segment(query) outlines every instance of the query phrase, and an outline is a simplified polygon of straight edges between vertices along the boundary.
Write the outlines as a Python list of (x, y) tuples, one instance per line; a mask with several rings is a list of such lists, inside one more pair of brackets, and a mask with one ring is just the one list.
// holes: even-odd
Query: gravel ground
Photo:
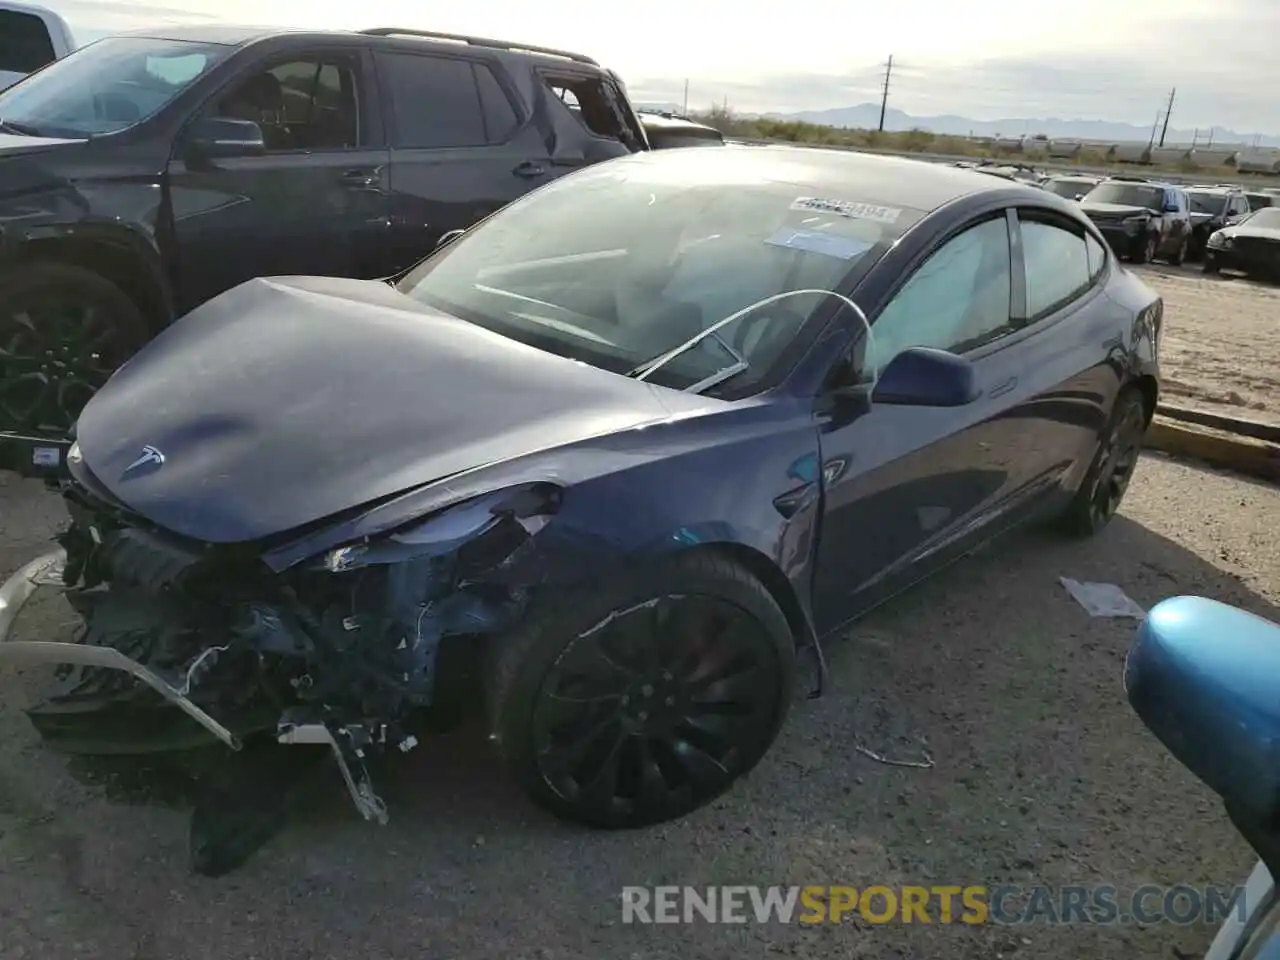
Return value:
[[(470, 727), (425, 743), (384, 791), (393, 815), (387, 828), (364, 825), (347, 806), (335, 772), (331, 791), (241, 870), (219, 881), (193, 877), (186, 870), (186, 815), (155, 781), (92, 781), (79, 766), (43, 752), (13, 703), (15, 678), (0, 675), (0, 952), (2, 958), (339, 960), (343, 958), (724, 958), (745, 956), (983, 958), (1030, 956), (1065, 960), (1199, 956), (1213, 934), (1209, 926), (981, 926), (623, 925), (618, 900), (624, 884), (1073, 884), (1242, 883), (1253, 861), (1211, 795), (1165, 754), (1129, 712), (1119, 680), (1133, 622), (1091, 620), (1058, 585), (1058, 576), (1117, 583), (1144, 606), (1181, 591), (1214, 596), (1274, 617), (1280, 582), (1280, 547), (1266, 518), (1280, 515), (1280, 490), (1153, 456), (1145, 459), (1120, 518), (1091, 543), (1064, 543), (1033, 532), (1002, 541), (875, 614), (830, 652), (833, 686), (826, 698), (798, 703), (777, 745), (756, 772), (711, 809), (660, 829), (622, 834), (594, 833), (559, 824), (533, 810), (506, 781), (478, 730)], [(7, 574), (38, 549), (59, 514), (59, 506), (36, 486), (0, 480), (0, 572)], [(927, 771), (881, 764), (857, 752), (858, 745), (895, 758), (930, 753), (937, 765)]]
[(1197, 265), (1174, 268), (1160, 264), (1137, 268), (1145, 280), (1166, 299), (1166, 336), (1161, 351), (1164, 395), (1167, 402), (1280, 424), (1280, 329), (1280, 287), (1229, 277), (1205, 276)]

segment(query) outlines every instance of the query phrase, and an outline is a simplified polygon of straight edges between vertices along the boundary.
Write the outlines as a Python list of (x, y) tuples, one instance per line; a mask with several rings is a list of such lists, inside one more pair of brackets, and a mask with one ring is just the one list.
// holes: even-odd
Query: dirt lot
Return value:
[[(759, 770), (712, 809), (657, 830), (603, 835), (560, 825), (534, 811), (506, 782), (476, 728), (425, 743), (400, 777), (384, 785), (393, 819), (385, 829), (364, 825), (348, 808), (335, 773), (331, 792), (239, 872), (218, 881), (192, 877), (185, 865), (186, 816), (156, 783), (86, 782), (80, 767), (43, 752), (13, 705), (0, 706), (0, 957), (306, 960), (310, 958), (680, 958), (748, 956), (982, 958), (1029, 956), (1067, 960), (1199, 955), (1212, 935), (1207, 926), (1102, 927), (709, 925), (642, 927), (620, 923), (619, 890), (628, 884), (1110, 883), (1127, 890), (1143, 883), (1235, 884), (1253, 861), (1209, 794), (1165, 755), (1128, 712), (1119, 677), (1132, 622), (1090, 620), (1057, 583), (1059, 575), (1118, 583), (1144, 606), (1178, 592), (1206, 593), (1275, 617), (1280, 591), (1280, 547), (1266, 518), (1280, 515), (1280, 491), (1151, 456), (1144, 463), (1121, 518), (1093, 543), (1062, 543), (1031, 533), (1000, 544), (883, 610), (830, 652), (834, 683), (827, 698), (798, 703), (781, 739)], [(0, 572), (7, 573), (39, 547), (59, 509), (35, 486), (0, 485)], [(890, 756), (918, 756), (923, 743), (937, 763), (930, 771), (882, 765), (856, 752), (856, 744)], [(13, 697), (12, 678), (0, 682), (0, 696)]]
[(1280, 317), (1280, 288), (1236, 278), (1204, 276), (1196, 265), (1179, 268), (1156, 265), (1139, 269), (1145, 280), (1165, 298), (1167, 335), (1161, 353), (1165, 398), (1171, 403), (1280, 424)]

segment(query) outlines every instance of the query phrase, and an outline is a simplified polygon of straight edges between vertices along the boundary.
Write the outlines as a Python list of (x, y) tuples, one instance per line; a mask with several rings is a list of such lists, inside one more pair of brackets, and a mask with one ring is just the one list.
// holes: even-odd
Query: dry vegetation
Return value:
[[(1002, 159), (1011, 162), (1046, 162), (1049, 138), (1037, 136), (1028, 141), (1028, 146), (1021, 150), (1003, 149), (989, 143), (951, 135), (938, 135), (919, 128), (903, 132), (882, 131), (828, 126), (801, 121), (740, 116), (729, 107), (716, 106), (705, 112), (694, 115), (694, 119), (715, 127), (727, 136), (745, 139), (773, 140), (848, 149), (878, 149), (963, 157)], [(1238, 176), (1232, 167), (1204, 167), (1184, 162), (1176, 165), (1145, 164), (1140, 169), (1198, 175), (1211, 182), (1216, 178)], [(1102, 168), (1116, 165), (1104, 149), (1090, 149), (1087, 144), (1073, 159), (1053, 158), (1054, 167)]]

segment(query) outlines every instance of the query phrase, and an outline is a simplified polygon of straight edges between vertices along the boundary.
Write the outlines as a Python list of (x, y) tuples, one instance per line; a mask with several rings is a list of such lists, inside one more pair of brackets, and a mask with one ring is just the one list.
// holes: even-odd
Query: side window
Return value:
[(595, 136), (619, 140), (625, 139), (628, 130), (614, 108), (612, 99), (602, 80), (584, 77), (547, 75), (545, 79), (552, 91), (578, 120)]
[(1106, 264), (1107, 253), (1106, 248), (1091, 235), (1086, 235), (1087, 258), (1089, 271), (1089, 278), (1091, 282), (1097, 280)]
[(878, 315), (873, 325), (873, 354), (867, 363), (880, 371), (900, 351), (911, 346), (926, 346), (964, 352), (1010, 331), (1011, 260), (1007, 221), (1003, 214), (954, 236), (928, 258)]
[(489, 143), (503, 143), (514, 133), (520, 122), (510, 100), (489, 66), (475, 63), (474, 68)]
[(376, 57), (380, 78), (390, 98), (394, 130), (393, 146), (407, 149), (426, 149), (482, 146), (487, 142), (479, 89), (470, 60), (416, 54), (377, 52)]
[(315, 57), (288, 61), (251, 76), (236, 84), (216, 103), (215, 110), (219, 116), (253, 121), (261, 125), (268, 152), (305, 150), (338, 150), (358, 147), (360, 143), (359, 97), (354, 63), (342, 57)]
[(1087, 244), (1084, 236), (1049, 223), (1023, 219), (1020, 224), (1026, 276), (1028, 318), (1036, 320), (1058, 309), (1084, 293), (1091, 284), (1091, 274)]
[(38, 70), (56, 58), (54, 46), (43, 18), (27, 13), (7, 10), (0, 12), (0, 71), (13, 72), (25, 74)]

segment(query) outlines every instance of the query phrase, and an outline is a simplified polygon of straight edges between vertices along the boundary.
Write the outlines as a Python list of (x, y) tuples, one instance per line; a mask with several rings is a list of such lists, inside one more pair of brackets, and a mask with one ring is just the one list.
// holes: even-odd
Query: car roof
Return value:
[(1042, 197), (1044, 192), (1030, 185), (963, 168), (900, 157), (828, 149), (780, 146), (746, 146), (728, 151), (664, 150), (635, 154), (611, 162), (619, 164), (660, 164), (678, 171), (683, 167), (695, 178), (708, 165), (727, 182), (794, 183), (803, 196), (812, 191), (823, 191), (828, 199), (910, 209), (928, 213), (956, 199), (973, 194), (1024, 190), (1029, 196)]
[(320, 39), (337, 36), (362, 39), (366, 41), (404, 42), (456, 48), (460, 45), (472, 45), (477, 48), (550, 63), (570, 59), (581, 65), (600, 69), (597, 61), (580, 54), (505, 41), (430, 31), (418, 31), (408, 28), (378, 27), (362, 31), (346, 30), (303, 30), (281, 27), (218, 23), (167, 25), (153, 28), (129, 31), (120, 35), (239, 46), (278, 36), (308, 36)]
[(644, 124), (655, 129), (668, 130), (691, 130), (704, 131), (721, 134), (717, 128), (690, 119), (669, 114), (642, 111), (638, 111), (637, 115)]

